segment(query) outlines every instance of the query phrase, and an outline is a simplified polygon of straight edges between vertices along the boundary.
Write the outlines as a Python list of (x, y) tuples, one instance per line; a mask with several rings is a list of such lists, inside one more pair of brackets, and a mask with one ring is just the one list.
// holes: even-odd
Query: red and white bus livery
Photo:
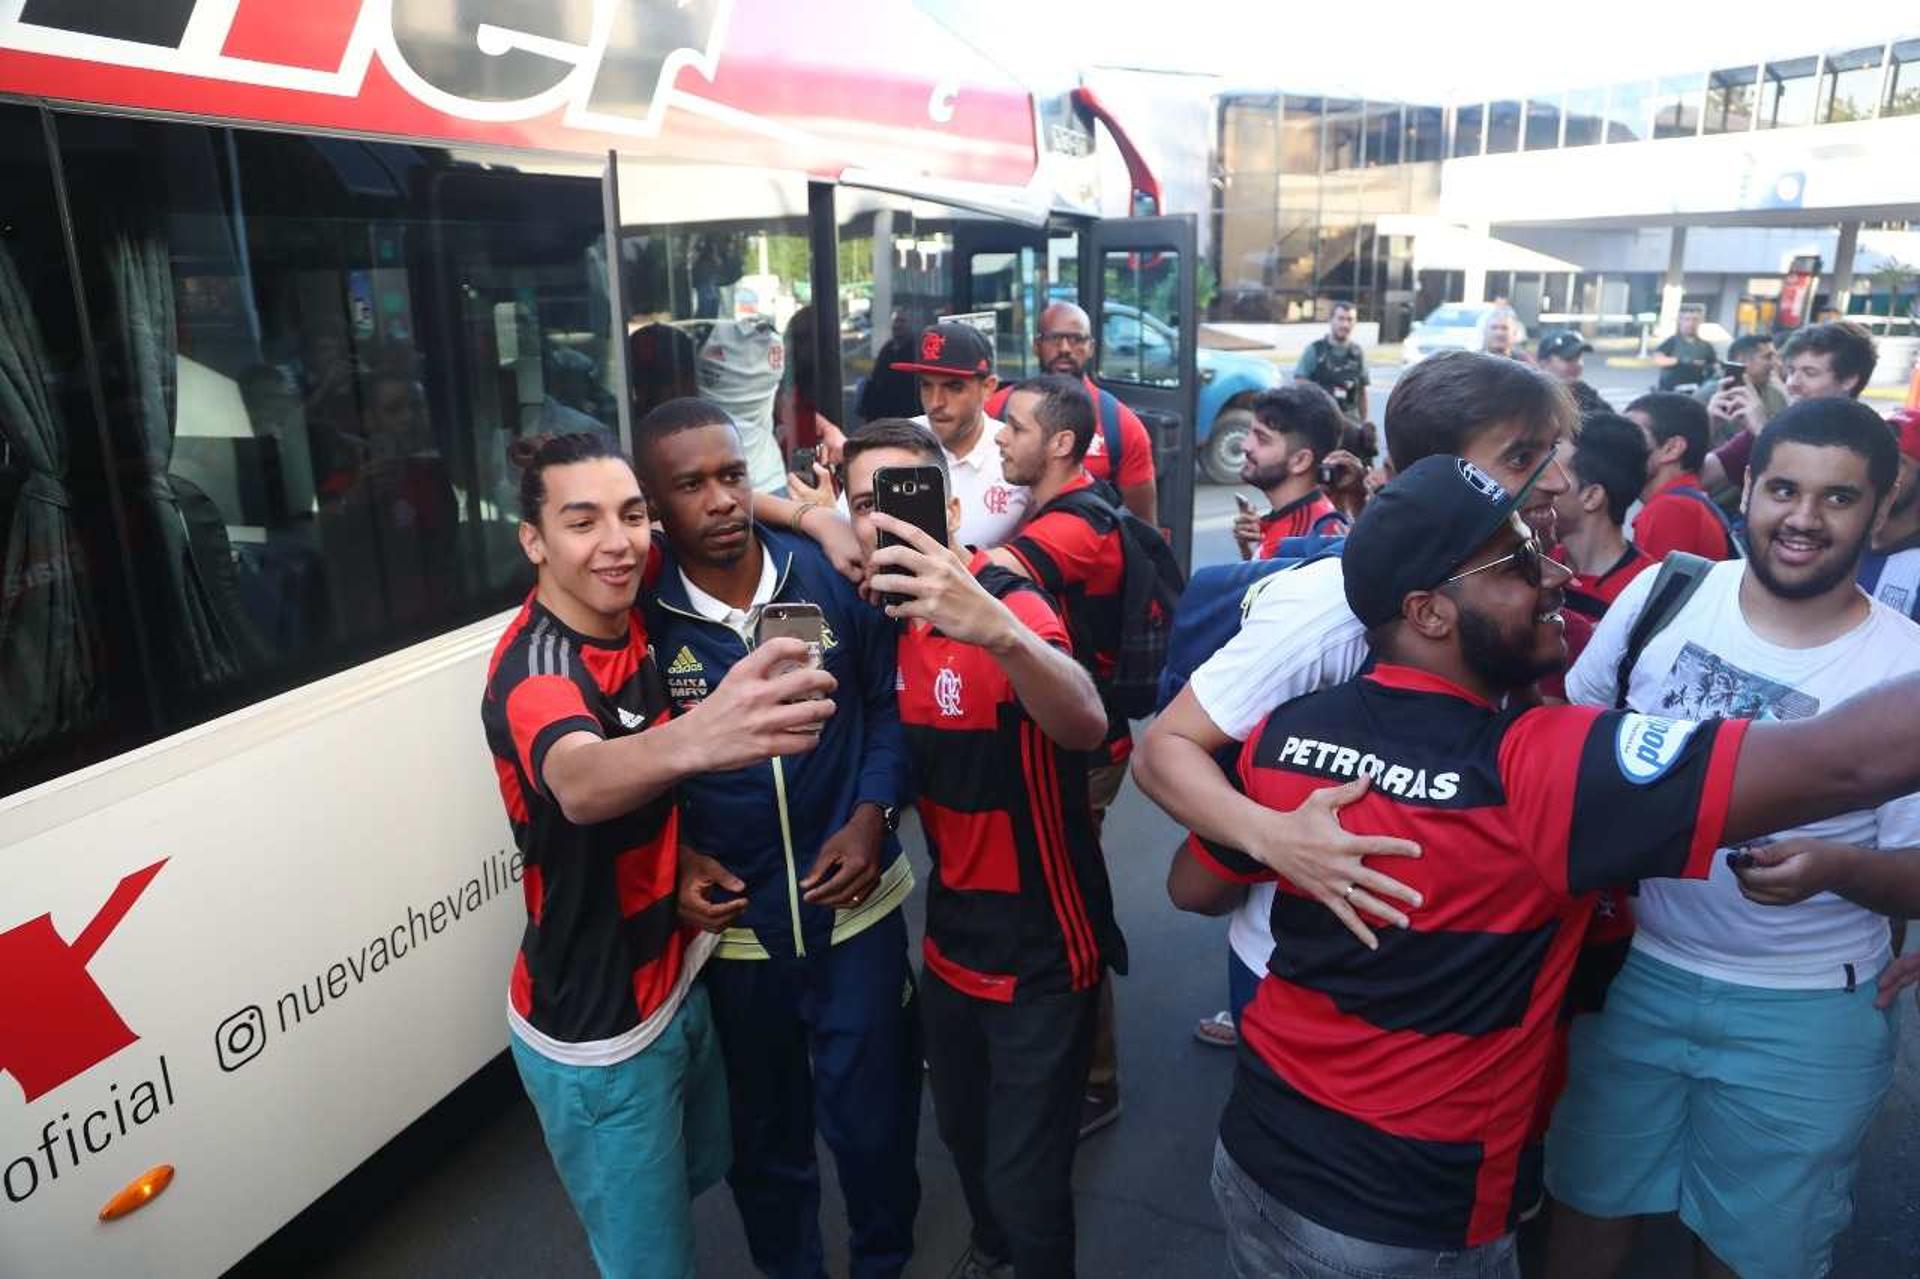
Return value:
[[(1035, 94), (911, 5), (739, 0), (428, 3), (423, 0), (150, 0), (139, 5), (23, 0), (0, 31), (0, 1275), (218, 1273), (244, 1256), (505, 1049), (504, 988), (524, 916), (520, 872), (475, 713), (489, 651), (529, 584), (516, 540), (515, 447), (532, 433), (598, 428), (626, 437), (636, 414), (696, 381), (738, 418), (803, 443), (820, 416), (851, 425), (878, 352), (896, 333), (957, 313), (993, 330), (1003, 377), (1029, 370), (1036, 317), (1064, 289), (1159, 341), (1112, 344), (1098, 375), (1156, 428), (1164, 517), (1178, 529), (1191, 502), (1194, 227), (1187, 218), (1109, 218), (1086, 204), (1087, 151), (1105, 116), (1089, 95)], [(1154, 187), (1136, 151), (1112, 204), (1129, 211)]]

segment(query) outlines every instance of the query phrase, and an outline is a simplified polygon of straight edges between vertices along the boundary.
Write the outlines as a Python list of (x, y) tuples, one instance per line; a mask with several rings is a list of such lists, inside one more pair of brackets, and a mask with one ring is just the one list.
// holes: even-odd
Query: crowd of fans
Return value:
[[(1623, 1275), (1640, 1218), (1674, 1212), (1698, 1240), (1700, 1274), (1792, 1279), (1827, 1273), (1865, 1132), (1892, 1083), (1895, 996), (1920, 974), (1898, 943), (1920, 896), (1920, 416), (1885, 420), (1858, 401), (1875, 362), (1871, 338), (1845, 322), (1800, 329), (1782, 344), (1742, 337), (1727, 369), (1690, 327), (1661, 353), (1663, 386), (1614, 411), (1584, 381), (1580, 336), (1431, 357), (1399, 376), (1375, 430), (1348, 307), (1283, 386), (1255, 400), (1233, 537), (1242, 561), (1181, 579), (1154, 524), (1152, 449), (1139, 419), (1087, 376), (1095, 343), (1084, 311), (1058, 303), (1041, 319), (1037, 378), (999, 387), (991, 342), (953, 321), (889, 341), (888, 377), (915, 386), (922, 415), (823, 427), (809, 470), (770, 492), (732, 414), (678, 380), (647, 401), (630, 457), (598, 433), (558, 433), (524, 459), (520, 541), (539, 581), (494, 656), (482, 718), (527, 870), (529, 922), (508, 990), (514, 1058), (603, 1274), (692, 1275), (691, 1198), (724, 1176), (763, 1274), (824, 1275), (816, 1137), (836, 1159), (855, 1276), (900, 1275), (913, 1251), (922, 1075), (972, 1219), (962, 1276), (1075, 1274), (1074, 1149), (1122, 1114), (1111, 977), (1129, 966), (1102, 850), (1106, 814), (1128, 775), (1188, 832), (1167, 873), (1174, 907), (1229, 916), (1227, 1006), (1195, 1031), (1239, 1053), (1212, 1169), (1233, 1274), (1316, 1276)], [(944, 530), (895, 519), (882, 490), (899, 467), (940, 476)], [(914, 965), (902, 910), (917, 875), (895, 832), (910, 807), (928, 849), (926, 930)], [(815, 616), (817, 639), (765, 638), (765, 618)], [(1226, 592), (1225, 633), (1202, 635), (1211, 593)]]

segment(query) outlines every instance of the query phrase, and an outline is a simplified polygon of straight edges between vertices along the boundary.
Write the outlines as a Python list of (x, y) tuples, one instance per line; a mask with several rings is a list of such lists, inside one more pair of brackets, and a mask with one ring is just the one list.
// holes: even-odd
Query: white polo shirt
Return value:
[[(953, 495), (959, 499), (962, 515), (957, 537), (963, 546), (994, 547), (1009, 541), (1024, 518), (1030, 501), (1030, 491), (1024, 486), (1008, 484), (1003, 475), (1001, 454), (995, 440), (1003, 423), (983, 414), (983, 427), (973, 447), (964, 458), (945, 451)], [(926, 415), (911, 419), (918, 424), (931, 427)]]

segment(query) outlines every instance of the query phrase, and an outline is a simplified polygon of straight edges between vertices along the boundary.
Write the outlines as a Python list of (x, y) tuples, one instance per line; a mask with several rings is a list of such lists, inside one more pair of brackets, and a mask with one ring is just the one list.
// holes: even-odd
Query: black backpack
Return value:
[(1631, 675), (1649, 642), (1673, 620), (1698, 589), (1713, 567), (1714, 562), (1688, 552), (1674, 551), (1661, 564), (1646, 603), (1630, 630), (1616, 673), (1616, 709), (1627, 709)]
[[(1157, 708), (1160, 677), (1166, 662), (1174, 612), (1185, 586), (1185, 576), (1172, 549), (1161, 532), (1126, 509), (1111, 486), (1100, 482), (1055, 498), (1046, 509), (1066, 510), (1086, 520), (1102, 536), (1118, 527), (1125, 558), (1116, 666), (1111, 679), (1101, 681), (1101, 693), (1110, 712), (1128, 719), (1145, 718)], [(1074, 636), (1077, 650), (1091, 652), (1103, 647), (1096, 637)]]

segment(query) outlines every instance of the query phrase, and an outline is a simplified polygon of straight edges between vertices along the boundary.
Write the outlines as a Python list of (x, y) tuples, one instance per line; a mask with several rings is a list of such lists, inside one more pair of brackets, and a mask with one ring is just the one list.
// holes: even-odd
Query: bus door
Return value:
[(996, 352), (996, 372), (1003, 385), (1039, 373), (1034, 347), (1040, 315), (1053, 300), (1077, 301), (1078, 237), (1075, 227), (1034, 228), (999, 221), (965, 221), (955, 223), (955, 309), (983, 328), (991, 326)]
[(1190, 567), (1195, 470), (1194, 431), (1197, 397), (1196, 224), (1192, 214), (1103, 220), (1090, 225), (1082, 258), (1079, 302), (1090, 314), (1098, 340), (1094, 372), (1096, 382), (1135, 410), (1153, 438), (1159, 518), (1182, 565)]

